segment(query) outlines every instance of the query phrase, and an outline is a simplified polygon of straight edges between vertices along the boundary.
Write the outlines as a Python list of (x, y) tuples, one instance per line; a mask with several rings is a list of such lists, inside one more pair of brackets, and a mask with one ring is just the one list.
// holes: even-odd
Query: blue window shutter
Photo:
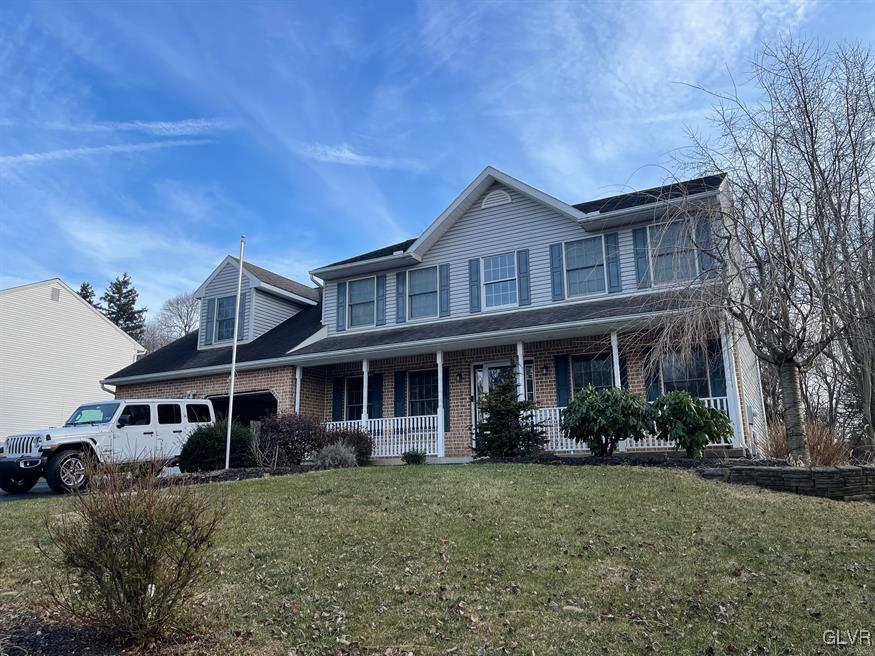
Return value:
[(347, 282), (339, 282), (337, 286), (336, 313), (336, 329), (338, 332), (346, 330), (346, 302)]
[(439, 287), (439, 316), (445, 317), (450, 315), (450, 281), (449, 283), (450, 264), (440, 264), (438, 271)]
[(569, 355), (565, 354), (555, 355), (556, 404), (558, 408), (567, 406), (571, 398), (570, 379), (570, 360)]
[(696, 230), (696, 244), (699, 249), (698, 254), (700, 271), (703, 275), (707, 275), (717, 267), (717, 261), (710, 253), (713, 248), (713, 238), (710, 221), (706, 218), (697, 221)]
[(241, 292), (240, 305), (238, 317), (238, 339), (243, 340), (246, 338), (248, 309), (247, 303), (248, 297), (248, 292)]
[(620, 386), (625, 389), (629, 389), (628, 378), (628, 369), (626, 359), (623, 355), (620, 355)]
[(643, 362), (643, 366), (647, 369), (652, 369), (645, 377), (645, 386), (646, 400), (651, 402), (656, 400), (662, 393), (661, 385), (660, 366), (651, 366), (650, 360), (652, 355), (648, 353)]
[(612, 233), (604, 235), (605, 243), (607, 273), (608, 283), (608, 291), (612, 293), (621, 291), (622, 287), (621, 282), (620, 269), (619, 246), (618, 233)]
[(368, 410), (369, 418), (373, 418), (377, 419), (383, 417), (383, 373), (377, 373), (369, 375), (368, 388)]
[(396, 323), (404, 323), (406, 320), (406, 272), (396, 272)]
[(563, 245), (561, 244), (552, 244), (550, 247), (550, 264), (552, 301), (565, 300), (564, 281)]
[(214, 336), (215, 311), (216, 305), (216, 299), (212, 298), (207, 301), (206, 316), (205, 337), (204, 344), (212, 344)]
[(344, 378), (333, 378), (332, 405), (332, 421), (343, 421), (344, 393)]
[(376, 316), (375, 325), (386, 325), (386, 274), (381, 274), (376, 277)]
[(444, 430), (449, 432), (450, 426), (450, 405), (449, 400), (450, 396), (449, 391), (450, 379), (448, 366), (444, 366), (442, 371), (443, 383), (444, 417)]
[(518, 301), (520, 306), (529, 305), (531, 304), (530, 290), (529, 252), (527, 248), (516, 252), (517, 260)]
[(469, 260), (469, 309), (471, 313), (481, 311), (480, 276), (480, 258), (474, 258)]
[(402, 417), (407, 415), (407, 394), (406, 390), (407, 376), (407, 371), (395, 371), (394, 378), (394, 417)]
[(633, 231), (634, 252), (638, 289), (651, 287), (650, 278), (650, 272), (648, 250), (648, 235), (647, 228), (638, 228)]
[(725, 371), (720, 340), (713, 340), (708, 342), (707, 348), (709, 368), (709, 374), (711, 389), (711, 394), (715, 397), (727, 396)]

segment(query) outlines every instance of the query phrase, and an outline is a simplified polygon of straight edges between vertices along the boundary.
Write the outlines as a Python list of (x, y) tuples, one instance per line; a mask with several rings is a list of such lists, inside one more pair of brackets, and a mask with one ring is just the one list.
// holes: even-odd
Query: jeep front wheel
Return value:
[(10, 494), (20, 494), (28, 492), (35, 485), (39, 478), (39, 473), (23, 471), (22, 472), (8, 473), (0, 474), (0, 489)]
[(51, 489), (57, 493), (70, 493), (84, 490), (88, 483), (86, 462), (83, 454), (78, 451), (63, 451), (54, 456), (47, 464), (45, 474), (46, 480)]

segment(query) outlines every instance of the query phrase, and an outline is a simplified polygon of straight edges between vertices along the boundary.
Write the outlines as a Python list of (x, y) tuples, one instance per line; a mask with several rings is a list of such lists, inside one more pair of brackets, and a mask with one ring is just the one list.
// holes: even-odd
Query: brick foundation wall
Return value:
[(732, 483), (754, 485), (772, 490), (837, 499), (862, 498), (875, 498), (875, 466), (858, 466), (816, 467), (809, 468), (779, 467), (736, 466), (728, 468), (727, 480)]

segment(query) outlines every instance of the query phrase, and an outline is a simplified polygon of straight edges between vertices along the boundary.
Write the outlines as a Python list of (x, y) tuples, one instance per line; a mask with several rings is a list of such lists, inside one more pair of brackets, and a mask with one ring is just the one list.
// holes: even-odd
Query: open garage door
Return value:
[[(277, 414), (277, 401), (271, 392), (247, 393), (235, 394), (233, 411), (235, 421), (248, 426), (251, 421), (258, 421), (268, 414)], [(228, 396), (209, 397), (213, 404), (217, 418), (226, 418), (228, 411)]]

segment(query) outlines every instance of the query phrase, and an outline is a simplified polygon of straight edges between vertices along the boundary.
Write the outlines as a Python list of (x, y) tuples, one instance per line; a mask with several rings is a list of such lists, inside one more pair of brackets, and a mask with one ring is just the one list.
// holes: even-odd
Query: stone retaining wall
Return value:
[(799, 468), (790, 466), (782, 467), (730, 466), (725, 478), (731, 483), (755, 485), (773, 490), (838, 499), (863, 498), (875, 498), (875, 466), (849, 466)]

